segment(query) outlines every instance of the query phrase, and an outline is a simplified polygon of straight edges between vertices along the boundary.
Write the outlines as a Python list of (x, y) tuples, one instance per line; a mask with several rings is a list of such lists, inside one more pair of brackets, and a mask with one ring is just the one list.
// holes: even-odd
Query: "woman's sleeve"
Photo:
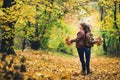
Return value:
[(70, 42), (76, 42), (80, 40), (84, 35), (85, 34), (82, 30), (80, 33), (79, 31), (76, 38), (71, 40)]
[(92, 41), (91, 41), (94, 46), (95, 42), (96, 44), (97, 42), (98, 41), (93, 38), (93, 34), (90, 34), (89, 37), (92, 36)]

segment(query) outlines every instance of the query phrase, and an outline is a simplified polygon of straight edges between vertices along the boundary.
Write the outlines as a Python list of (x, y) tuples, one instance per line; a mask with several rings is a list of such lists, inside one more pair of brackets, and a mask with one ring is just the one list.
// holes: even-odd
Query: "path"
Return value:
[[(23, 54), (26, 58), (26, 62), (27, 72), (24, 73), (24, 79), (27, 80), (29, 76), (30, 78), (31, 76), (32, 80), (120, 80), (120, 59), (118, 58), (114, 58), (100, 57), (94, 58), (96, 57), (92, 57), (91, 62), (91, 69), (93, 73), (85, 76), (80, 75), (81, 67), (79, 62), (79, 58), (77, 57), (70, 58), (68, 57), (64, 57), (56, 55), (53, 54), (49, 52), (50, 53), (39, 52), (35, 51), (37, 52), (28, 51), (30, 52), (25, 51), (27, 52), (18, 52), (18, 58), (22, 56)], [(19, 62), (17, 62), (17, 57), (16, 59), (16, 64), (19, 64)]]

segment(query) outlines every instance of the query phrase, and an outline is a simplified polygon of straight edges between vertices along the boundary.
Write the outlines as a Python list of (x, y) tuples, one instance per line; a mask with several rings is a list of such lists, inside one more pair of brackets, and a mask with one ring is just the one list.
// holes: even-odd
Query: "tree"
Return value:
[[(48, 45), (47, 44), (49, 40), (50, 36), (51, 33), (52, 35), (52, 33), (51, 29), (55, 26), (56, 26), (61, 27), (57, 25), (60, 23), (59, 22), (60, 19), (61, 21), (65, 14), (71, 13), (69, 14), (74, 14), (79, 12), (79, 10), (83, 10), (80, 8), (82, 8), (87, 11), (88, 10), (90, 9), (88, 7), (84, 7), (86, 6), (84, 5), (88, 3), (87, 0), (83, 1), (79, 1), (67, 0), (60, 0), (62, 1), (56, 0), (48, 0), (46, 1), (36, 2), (38, 3), (34, 5), (36, 5), (36, 13), (37, 11), (36, 18), (36, 22), (34, 26), (35, 30), (34, 34), (31, 35), (31, 48), (35, 50), (38, 50), (39, 48), (44, 49), (48, 48)], [(78, 5), (80, 4), (85, 4), (83, 5)]]
[[(13, 49), (14, 45), (14, 39), (16, 35), (16, 32), (17, 28), (22, 28), (24, 24), (28, 22), (29, 20), (32, 23), (34, 23), (34, 19), (35, 15), (34, 15), (35, 13), (34, 6), (33, 6), (29, 4), (31, 2), (27, 1), (13, 0), (3, 0), (3, 4), (1, 8), (0, 9), (1, 14), (0, 15), (0, 23), (2, 31), (2, 37), (1, 48), (1, 52), (4, 53), (11, 54), (15, 54), (14, 47)], [(17, 27), (16, 24), (17, 24), (19, 23), (19, 24)], [(22, 26), (18, 26), (20, 25), (22, 24)]]
[[(105, 7), (104, 8), (105, 5), (103, 1), (101, 0), (97, 3), (99, 4), (100, 14), (100, 21), (103, 22), (102, 26), (104, 29), (104, 24), (106, 24), (105, 21), (104, 17), (106, 16)], [(103, 49), (106, 54), (107, 51), (106, 38), (105, 32), (104, 31), (102, 35), (103, 39)]]
[[(14, 22), (6, 21), (8, 22), (4, 22), (3, 25), (4, 25), (2, 29), (3, 36), (2, 34), (1, 50), (0, 51), (3, 53), (11, 54), (15, 54), (15, 52), (13, 48), (14, 42), (14, 29), (15, 31), (14, 27), (15, 21)], [(3, 3), (3, 4), (2, 8), (6, 8), (6, 9), (14, 5), (16, 3), (12, 3), (15, 1), (13, 0), (4, 0)], [(5, 17), (7, 14), (10, 14), (5, 10), (2, 11), (5, 13)]]
[(47, 48), (47, 44), (49, 37), (50, 31), (54, 24), (58, 23), (58, 20), (65, 14), (64, 11), (65, 13), (63, 6), (62, 6), (63, 4), (61, 0), (61, 2), (50, 0), (51, 1), (47, 0), (49, 1), (41, 1), (41, 3), (39, 2), (36, 3), (40, 3), (36, 5), (36, 13), (37, 11), (36, 18), (36, 22), (34, 26), (35, 30), (34, 34), (31, 35), (31, 41), (30, 39), (31, 44), (31, 48), (35, 50), (38, 50), (40, 48), (44, 49), (44, 48), (46, 49)]
[(119, 21), (119, 17), (120, 17), (118, 13), (119, 11), (119, 0), (114, 0), (108, 1), (110, 0), (102, 1), (104, 0), (99, 0), (98, 2), (100, 6), (100, 15), (101, 13), (100, 19), (102, 23), (102, 27), (101, 30), (102, 28), (103, 42), (103, 50), (108, 53), (105, 54), (110, 54), (118, 56), (120, 48), (119, 50), (119, 23), (120, 25)]
[(116, 29), (119, 29), (117, 23), (117, 1), (115, 0), (114, 3), (114, 25)]

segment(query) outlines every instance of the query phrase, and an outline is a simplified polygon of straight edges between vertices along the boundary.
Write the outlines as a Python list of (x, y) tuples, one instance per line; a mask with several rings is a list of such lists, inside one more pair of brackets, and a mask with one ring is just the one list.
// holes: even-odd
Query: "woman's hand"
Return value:
[(99, 46), (102, 44), (103, 40), (101, 37), (97, 37), (99, 38), (96, 38), (96, 45)]
[(70, 37), (66, 37), (65, 41), (68, 46), (72, 44), (72, 40), (71, 42)]

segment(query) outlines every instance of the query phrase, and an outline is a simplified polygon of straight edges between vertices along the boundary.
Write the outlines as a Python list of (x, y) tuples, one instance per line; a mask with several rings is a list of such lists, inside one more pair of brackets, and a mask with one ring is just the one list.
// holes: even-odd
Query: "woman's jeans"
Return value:
[[(90, 60), (91, 52), (91, 48), (83, 47), (81, 48), (77, 48), (77, 49), (79, 56), (82, 66), (82, 70), (84, 70), (84, 72), (87, 68), (87, 71), (90, 71)], [(84, 58), (84, 53), (85, 55), (85, 59)], [(85, 60), (86, 59), (86, 62)]]

